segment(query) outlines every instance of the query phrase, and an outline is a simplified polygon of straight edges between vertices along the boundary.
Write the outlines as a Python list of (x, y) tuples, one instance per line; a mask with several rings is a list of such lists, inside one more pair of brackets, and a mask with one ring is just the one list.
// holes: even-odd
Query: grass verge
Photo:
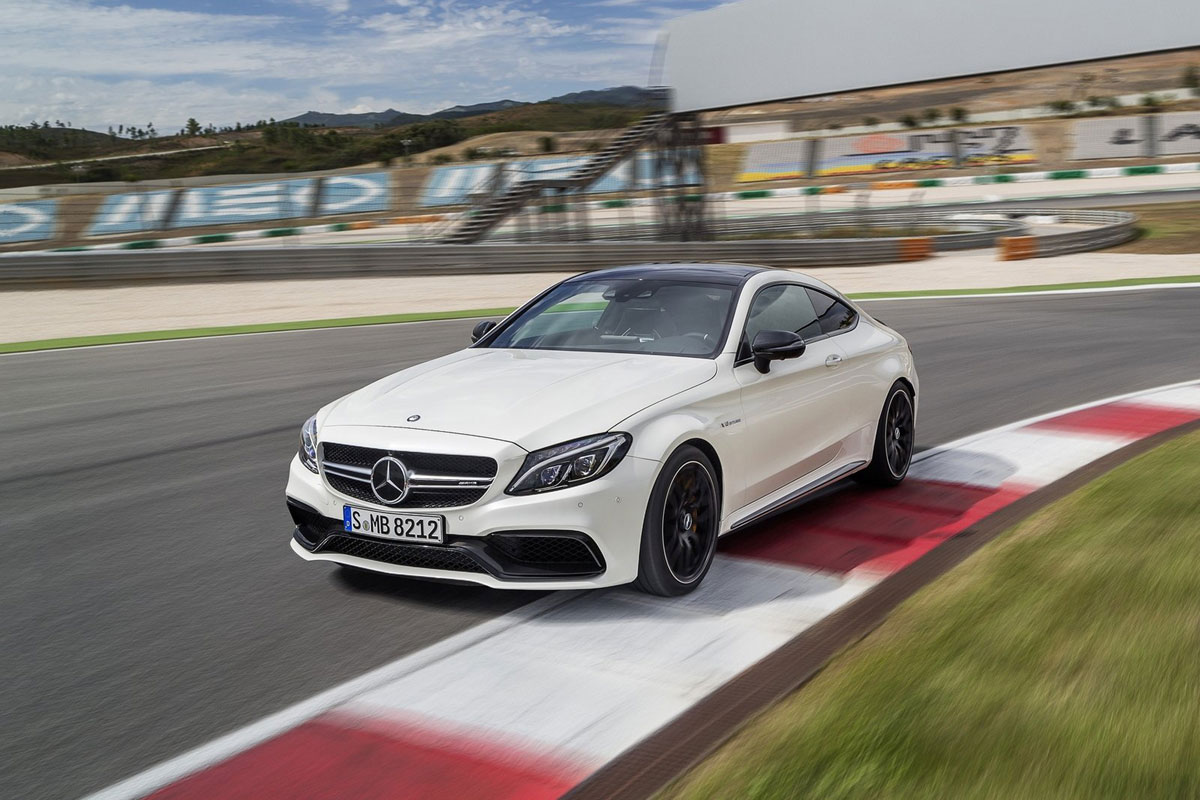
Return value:
[(258, 333), (431, 321), (507, 315), (513, 308), (494, 308), (439, 312), (418, 312), (402, 314), (275, 323), (269, 323), (167, 330), (48, 339), (22, 342), (0, 343), (0, 353), (10, 353), (112, 344)]
[(1200, 796), (1200, 498), (1200, 433), (1192, 433), (1133, 460), (1017, 526), (903, 604), (874, 634), (841, 654), (811, 684), (757, 718), (714, 755), (662, 793), (659, 800), (737, 797), (758, 800), (778, 798), (1111, 798)]
[(1114, 209), (1131, 211), (1137, 215), (1140, 235), (1137, 239), (1110, 249), (1105, 252), (1120, 252), (1146, 254), (1177, 254), (1200, 253), (1200, 202), (1184, 202), (1116, 207)]
[[(418, 312), (388, 315), (288, 322), (121, 333), (0, 343), (0, 354), (103, 345), (229, 335), (430, 321), (508, 315), (514, 308), (492, 308), (437, 312)], [(987, 294), (1001, 295), (1022, 292), (1093, 288), (1112, 288), (1180, 283), (1200, 283), (1200, 275), (1189, 276), (1113, 280), (1109, 281), (1020, 286), (990, 289), (923, 290), (850, 294), (853, 299), (864, 300), (921, 297), (946, 297)]]
[(856, 293), (849, 295), (852, 299), (860, 300), (883, 299), (894, 299), (918, 297), (948, 297), (970, 295), (998, 295), (1028, 292), (1042, 292), (1078, 289), (1097, 289), (1187, 283), (1200, 283), (1200, 275), (1146, 278), (1115, 279), (1104, 281), (1012, 286), (996, 288), (927, 290)]

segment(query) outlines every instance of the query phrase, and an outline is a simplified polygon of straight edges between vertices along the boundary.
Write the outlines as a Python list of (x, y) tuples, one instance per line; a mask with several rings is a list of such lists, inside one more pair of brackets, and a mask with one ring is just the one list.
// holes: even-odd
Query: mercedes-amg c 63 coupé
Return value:
[(903, 337), (822, 281), (794, 272), (731, 264), (626, 266), (578, 275), (551, 287), (500, 322), (479, 322), (466, 349), (397, 372), (328, 404), (304, 424), (285, 493), (295, 527), (291, 548), (304, 559), (393, 574), (515, 588), (566, 589), (632, 583), (653, 594), (678, 595), (695, 589), (711, 566), (719, 537), (753, 524), (848, 476), (879, 486), (898, 485), (908, 471), (914, 445), (918, 382), (911, 351)]

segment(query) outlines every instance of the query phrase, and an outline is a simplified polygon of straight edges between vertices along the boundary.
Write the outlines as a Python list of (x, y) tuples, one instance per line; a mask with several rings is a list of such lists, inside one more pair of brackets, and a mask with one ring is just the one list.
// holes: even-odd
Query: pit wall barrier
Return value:
[[(390, 245), (301, 246), (275, 249), (237, 248), (15, 254), (0, 261), (0, 285), (48, 285), (102, 281), (115, 282), (227, 279), (302, 278), (583, 271), (632, 263), (725, 261), (804, 269), (834, 266), (896, 263), (928, 257), (939, 245), (937, 236), (863, 239), (793, 239), (703, 242), (601, 242), (558, 244)], [(1031, 255), (1040, 257), (1096, 249), (1123, 242), (1136, 235), (1135, 216), (1125, 212), (1041, 210), (1021, 209), (1011, 215), (1053, 217), (1056, 221), (1093, 226), (1082, 230), (1039, 236)]]

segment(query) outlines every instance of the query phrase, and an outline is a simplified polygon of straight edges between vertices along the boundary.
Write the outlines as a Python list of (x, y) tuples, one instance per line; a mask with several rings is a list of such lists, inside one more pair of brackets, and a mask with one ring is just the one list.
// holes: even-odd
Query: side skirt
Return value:
[(868, 465), (868, 461), (857, 461), (846, 465), (833, 472), (809, 482), (763, 508), (740, 518), (734, 521), (727, 532), (732, 532), (765, 519), (783, 511), (803, 500), (814, 493), (827, 486), (862, 470)]

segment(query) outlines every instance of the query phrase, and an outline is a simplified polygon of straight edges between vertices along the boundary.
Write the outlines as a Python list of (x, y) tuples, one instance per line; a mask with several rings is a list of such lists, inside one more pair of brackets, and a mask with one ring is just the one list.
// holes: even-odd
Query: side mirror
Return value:
[(801, 336), (791, 331), (763, 330), (754, 337), (751, 347), (755, 368), (761, 373), (765, 374), (770, 371), (770, 361), (796, 358), (802, 355), (806, 349), (806, 344)]
[(480, 322), (475, 325), (472, 331), (471, 338), (472, 343), (477, 342), (497, 326), (496, 321), (486, 320)]

